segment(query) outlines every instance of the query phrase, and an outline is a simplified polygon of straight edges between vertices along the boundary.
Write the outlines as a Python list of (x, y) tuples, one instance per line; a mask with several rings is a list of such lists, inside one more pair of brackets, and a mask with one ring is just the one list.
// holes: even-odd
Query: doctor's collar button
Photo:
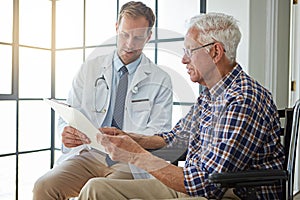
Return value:
[(104, 113), (108, 110), (104, 109), (103, 109), (102, 108), (101, 113)]

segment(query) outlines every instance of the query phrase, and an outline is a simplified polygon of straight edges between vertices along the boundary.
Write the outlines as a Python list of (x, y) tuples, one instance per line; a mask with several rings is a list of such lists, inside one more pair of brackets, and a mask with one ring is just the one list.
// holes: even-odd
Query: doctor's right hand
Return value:
[(62, 142), (64, 145), (64, 146), (69, 148), (76, 147), (83, 144), (87, 144), (91, 143), (90, 139), (84, 134), (78, 130), (70, 126), (65, 126), (62, 135)]

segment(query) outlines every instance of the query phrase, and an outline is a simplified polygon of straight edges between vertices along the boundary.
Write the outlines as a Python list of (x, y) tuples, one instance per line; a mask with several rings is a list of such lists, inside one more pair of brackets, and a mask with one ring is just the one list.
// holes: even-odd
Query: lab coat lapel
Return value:
[(113, 74), (112, 69), (113, 71), (112, 67), (112, 63), (113, 57), (114, 54), (111, 54), (111, 56), (104, 60), (103, 65), (104, 66), (103, 71), (102, 73), (105, 79), (108, 86), (109, 87), (109, 92), (111, 92), (110, 88), (111, 89), (112, 88), (111, 84), (112, 86), (112, 72)]
[(145, 56), (143, 56), (140, 64), (137, 68), (130, 87), (130, 91), (132, 91), (135, 86), (138, 86), (138, 82), (139, 83), (143, 80), (147, 78), (151, 73), (151, 66), (150, 68), (151, 63), (146, 59), (145, 60)]
[[(105, 108), (103, 109), (108, 110), (109, 104), (111, 98), (111, 94), (112, 90), (111, 91), (112, 85), (112, 62), (114, 53), (113, 55), (113, 53), (103, 59), (99, 60), (98, 66), (102, 66), (99, 71), (101, 72), (100, 76), (104, 76), (104, 78), (108, 87), (108, 98), (106, 98), (106, 102), (104, 103), (105, 107)], [(103, 121), (107, 113), (108, 112), (104, 112), (102, 116), (102, 118), (101, 125)]]

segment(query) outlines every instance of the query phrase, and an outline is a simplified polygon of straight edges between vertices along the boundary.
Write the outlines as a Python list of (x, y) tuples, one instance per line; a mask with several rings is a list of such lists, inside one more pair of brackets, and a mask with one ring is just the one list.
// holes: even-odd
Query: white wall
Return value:
[(242, 0), (244, 1), (238, 0), (207, 0), (207, 12), (221, 12), (226, 14), (231, 15), (236, 18), (239, 22), (240, 27), (242, 35), (242, 38), (240, 44), (238, 48), (237, 56), (237, 60), (241, 65), (245, 71), (248, 71), (249, 67), (249, 1), (251, 0)]
[(237, 60), (250, 75), (271, 91), (273, 95), (278, 108), (288, 107), (289, 81), (289, 72), (288, 68), (289, 60), (289, 7), (290, 5), (288, 1), (284, 0), (225, 0), (209, 0), (207, 3), (207, 12), (222, 12), (234, 16), (238, 21), (239, 19), (242, 35), (242, 39), (238, 49)]
[(290, 38), (291, 36), (290, 45), (291, 47), (290, 52), (291, 50), (290, 57), (290, 65), (291, 71), (290, 76), (291, 80), (295, 80), (296, 82), (296, 90), (291, 92), (291, 94), (290, 105), (294, 105), (295, 101), (300, 98), (300, 39), (299, 35), (300, 31), (300, 3), (297, 4), (291, 6), (291, 30), (290, 28), (291, 33)]

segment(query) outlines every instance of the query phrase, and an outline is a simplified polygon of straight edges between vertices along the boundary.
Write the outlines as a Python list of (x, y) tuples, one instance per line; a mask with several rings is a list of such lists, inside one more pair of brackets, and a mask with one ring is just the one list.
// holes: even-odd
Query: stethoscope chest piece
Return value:
[(107, 110), (105, 108), (101, 110), (100, 113), (106, 113)]

